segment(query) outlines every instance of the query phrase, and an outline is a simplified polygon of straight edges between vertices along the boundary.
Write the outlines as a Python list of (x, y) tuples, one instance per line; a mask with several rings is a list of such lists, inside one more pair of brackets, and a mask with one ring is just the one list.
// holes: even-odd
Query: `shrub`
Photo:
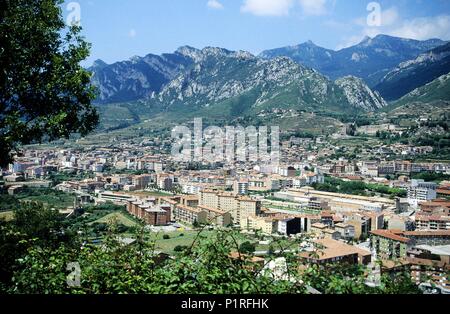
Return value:
[(189, 247), (181, 245), (177, 245), (174, 249), (174, 252), (182, 252), (184, 251)]
[(250, 254), (255, 252), (256, 248), (255, 244), (250, 243), (252, 242), (247, 241), (247, 242), (242, 243), (239, 248), (240, 253), (246, 254)]

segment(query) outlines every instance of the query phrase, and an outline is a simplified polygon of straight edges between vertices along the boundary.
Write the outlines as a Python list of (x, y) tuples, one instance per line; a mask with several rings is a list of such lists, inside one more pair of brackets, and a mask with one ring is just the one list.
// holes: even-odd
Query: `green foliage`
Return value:
[(239, 248), (239, 252), (243, 254), (250, 254), (254, 253), (256, 249), (256, 245), (248, 241), (242, 243)]
[(25, 256), (30, 249), (41, 248), (47, 248), (50, 250), (57, 248), (63, 243), (70, 246), (75, 244), (77, 240), (74, 234), (63, 228), (62, 217), (55, 211), (45, 208), (42, 204), (34, 203), (27, 203), (14, 210), (14, 219), (10, 222), (5, 222), (0, 220), (0, 281), (4, 286), (9, 284), (12, 276), (13, 272), (20, 268), (17, 263), (17, 260)]
[(6, 194), (0, 194), (0, 211), (10, 211), (15, 209), (19, 207), (20, 206), (20, 202), (19, 201), (16, 197)]
[(75, 196), (71, 194), (64, 192), (48, 188), (31, 188), (25, 187), (22, 191), (15, 196), (19, 201), (26, 202), (30, 201), (34, 202), (38, 202), (42, 203), (51, 208), (60, 209), (65, 209), (73, 205)]
[(164, 240), (166, 240), (170, 239), (170, 236), (166, 234), (164, 234), (163, 237)]
[(421, 173), (420, 173), (412, 175), (412, 179), (422, 179), (426, 181), (427, 182), (439, 182), (447, 180), (450, 180), (450, 175), (440, 173), (430, 172), (423, 172)]
[(177, 245), (174, 249), (174, 252), (180, 252), (184, 251), (188, 249), (188, 246)]
[(387, 186), (380, 184), (367, 184), (361, 181), (345, 181), (337, 178), (331, 177), (325, 177), (325, 184), (313, 184), (313, 186), (316, 190), (329, 192), (349, 194), (356, 195), (369, 196), (368, 192), (373, 192), (391, 196), (394, 197), (405, 197), (407, 193), (406, 190), (401, 189), (397, 188), (391, 188)]
[[(69, 239), (67, 230), (61, 223), (61, 218), (55, 211), (49, 210), (37, 204), (28, 204), (15, 213), (15, 220), (9, 223), (0, 221), (1, 292), (27, 294), (224, 294), (254, 294), (305, 293), (307, 285), (328, 294), (403, 293), (420, 293), (406, 271), (383, 279), (381, 287), (371, 288), (365, 285), (365, 267), (356, 265), (334, 264), (325, 265), (303, 264), (292, 249), (309, 240), (305, 238), (286, 240), (276, 238), (272, 240), (269, 250), (273, 253), (261, 263), (254, 261), (254, 245), (248, 241), (240, 244), (241, 235), (239, 231), (221, 230), (205, 235), (201, 230), (192, 244), (188, 246), (179, 246), (175, 248), (176, 256), (169, 258), (156, 252), (156, 243), (147, 239), (143, 228), (134, 232), (135, 243), (126, 246), (119, 240), (120, 224), (94, 224), (106, 234), (102, 245), (92, 245), (77, 238), (74, 233)], [(71, 288), (67, 283), (68, 273), (68, 264), (78, 263), (81, 270), (81, 286)], [(286, 268), (278, 279), (264, 266), (279, 255), (286, 259)]]
[(5, 166), (13, 160), (14, 151), (19, 145), (67, 137), (73, 133), (85, 134), (94, 129), (98, 121), (98, 115), (90, 101), (95, 98), (95, 90), (90, 81), (92, 75), (81, 67), (80, 62), (88, 58), (90, 46), (80, 35), (80, 28), (75, 26), (66, 28), (61, 9), (62, 0), (8, 0), (2, 2), (0, 14), (0, 84), (0, 166)]

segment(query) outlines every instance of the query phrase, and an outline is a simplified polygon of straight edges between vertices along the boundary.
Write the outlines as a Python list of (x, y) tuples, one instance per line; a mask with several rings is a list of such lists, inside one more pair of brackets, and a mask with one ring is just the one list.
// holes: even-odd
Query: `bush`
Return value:
[(166, 240), (170, 239), (170, 236), (166, 234), (164, 236), (163, 234), (163, 239)]
[(239, 248), (240, 253), (245, 254), (251, 254), (255, 252), (256, 248), (255, 244), (250, 243), (252, 242), (247, 241), (247, 242), (242, 243)]
[(188, 249), (188, 247), (186, 246), (181, 245), (177, 245), (174, 249), (174, 252), (182, 252)]

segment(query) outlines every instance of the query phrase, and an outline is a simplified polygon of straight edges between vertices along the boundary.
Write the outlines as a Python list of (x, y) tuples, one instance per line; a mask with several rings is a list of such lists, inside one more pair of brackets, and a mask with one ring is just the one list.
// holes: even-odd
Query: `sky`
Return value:
[(85, 63), (90, 64), (97, 59), (101, 59), (108, 63), (126, 60), (134, 56), (172, 52), (181, 46), (187, 45), (199, 48), (214, 46), (235, 50), (245, 50), (257, 55), (263, 50), (298, 44), (310, 40), (322, 47), (338, 50), (360, 42), (366, 36), (373, 37), (380, 34), (423, 40), (433, 38), (450, 40), (450, 0), (382, 0), (374, 2), (369, 0), (77, 0), (63, 3), (64, 18), (68, 21), (79, 20), (83, 29), (83, 34), (92, 45), (91, 57)]

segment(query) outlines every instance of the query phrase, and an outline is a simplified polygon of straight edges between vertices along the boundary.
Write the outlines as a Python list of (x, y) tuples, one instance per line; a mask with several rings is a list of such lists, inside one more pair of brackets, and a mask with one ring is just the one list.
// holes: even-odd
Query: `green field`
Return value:
[(91, 223), (91, 224), (98, 223), (102, 223), (107, 224), (114, 221), (117, 221), (117, 223), (122, 224), (128, 227), (133, 227), (138, 226), (138, 223), (128, 217), (124, 214), (120, 212), (116, 212), (107, 215)]
[[(191, 246), (198, 234), (198, 231), (174, 231), (176, 232), (162, 233), (152, 233), (148, 239), (150, 241), (155, 241), (156, 246), (154, 250), (165, 252), (163, 253), (173, 254), (176, 246)], [(201, 235), (208, 237), (212, 235), (214, 231), (204, 231)], [(170, 236), (170, 239), (163, 239), (164, 234)]]
[[(176, 246), (191, 246), (193, 242), (197, 237), (199, 231), (192, 230), (194, 231), (178, 231), (166, 233), (163, 232), (159, 233), (152, 233), (147, 240), (151, 241), (155, 241), (155, 250), (163, 252), (169, 254), (173, 254)], [(252, 236), (248, 235), (240, 234), (236, 240), (239, 245), (247, 241), (251, 242), (256, 244), (256, 251), (264, 251), (269, 250), (270, 245), (262, 244), (264, 245), (259, 244)], [(211, 238), (216, 231), (202, 231), (201, 236), (205, 238)], [(283, 248), (291, 247), (293, 243), (288, 240), (280, 240), (280, 243)], [(273, 243), (273, 247), (278, 250), (282, 247)], [(164, 235), (168, 235), (171, 239), (163, 239)]]

